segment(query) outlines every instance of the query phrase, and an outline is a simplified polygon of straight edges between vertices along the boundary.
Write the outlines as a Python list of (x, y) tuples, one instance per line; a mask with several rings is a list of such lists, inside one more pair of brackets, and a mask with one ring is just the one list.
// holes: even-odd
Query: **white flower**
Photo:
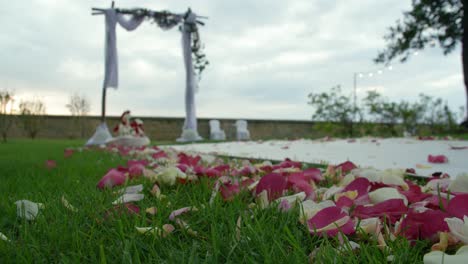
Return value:
[(455, 217), (451, 218), (444, 218), (447, 223), (451, 233), (453, 235), (464, 243), (468, 245), (468, 215), (467, 217), (465, 214), (463, 222), (461, 219)]

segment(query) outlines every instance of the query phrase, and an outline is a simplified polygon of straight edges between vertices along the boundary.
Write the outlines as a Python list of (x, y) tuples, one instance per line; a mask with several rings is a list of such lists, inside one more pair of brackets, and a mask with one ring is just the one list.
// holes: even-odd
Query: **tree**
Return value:
[(81, 96), (77, 94), (74, 94), (70, 96), (70, 100), (68, 104), (66, 104), (66, 106), (69, 110), (73, 117), (74, 116), (86, 116), (90, 111), (90, 104), (88, 98)]
[(10, 129), (13, 123), (12, 109), (12, 105), (14, 101), (12, 92), (6, 91), (0, 91), (0, 133), (2, 137), (3, 142), (6, 142), (9, 129)]
[[(387, 63), (399, 57), (401, 62), (405, 62), (410, 56), (412, 51), (424, 49), (427, 45), (434, 46), (438, 43), (445, 56), (453, 51), (457, 45), (461, 42), (462, 46), (462, 64), (467, 101), (466, 110), (468, 119), (468, 31), (465, 32), (464, 28), (468, 28), (468, 20), (465, 16), (465, 7), (468, 6), (468, 0), (412, 0), (412, 10), (404, 13), (404, 17), (403, 21), (398, 20), (395, 26), (389, 28), (389, 33), (384, 37), (387, 42), (387, 46), (385, 50), (381, 51), (374, 60), (377, 63)], [(468, 120), (464, 120), (464, 125), (468, 127)]]
[(40, 130), (44, 125), (45, 121), (46, 108), (44, 103), (40, 99), (35, 99), (30, 101), (21, 101), (19, 106), (20, 110), (20, 119), (22, 123), (23, 128), (30, 138), (34, 139), (36, 137)]
[(381, 96), (378, 92), (374, 91), (368, 91), (367, 96), (363, 100), (364, 105), (366, 106), (369, 114), (376, 117), (374, 121), (384, 125), (389, 132), (392, 136), (396, 136), (398, 134), (396, 126), (399, 121), (398, 108), (398, 104), (395, 102), (390, 102), (386, 99)]
[(75, 93), (75, 94), (71, 95), (69, 101), (69, 103), (65, 105), (69, 110), (72, 116), (75, 123), (78, 127), (79, 132), (82, 138), (86, 135), (86, 121), (84, 117), (89, 113), (91, 108), (90, 103), (87, 97)]
[(314, 113), (312, 117), (313, 120), (321, 121), (334, 122), (340, 123), (346, 134), (353, 136), (353, 128), (354, 120), (357, 114), (361, 114), (359, 108), (353, 105), (350, 101), (348, 96), (344, 96), (341, 92), (341, 85), (336, 86), (331, 88), (330, 92), (316, 93), (318, 94), (310, 93), (308, 96), (310, 100), (308, 103), (316, 108)]

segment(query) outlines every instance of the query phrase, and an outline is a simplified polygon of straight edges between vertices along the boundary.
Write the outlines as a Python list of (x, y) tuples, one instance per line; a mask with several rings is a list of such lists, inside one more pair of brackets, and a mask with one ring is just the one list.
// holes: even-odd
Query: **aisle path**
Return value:
[[(204, 153), (216, 153), (224, 155), (281, 160), (287, 158), (297, 161), (314, 163), (327, 162), (331, 164), (336, 164), (349, 160), (361, 167), (373, 167), (379, 169), (414, 168), (419, 175), (427, 176), (435, 172), (444, 172), (454, 177), (461, 173), (468, 173), (468, 148), (460, 149), (454, 149), (450, 147), (468, 147), (468, 141), (440, 140), (423, 141), (414, 139), (398, 138), (382, 139), (360, 138), (354, 142), (346, 140), (325, 141), (317, 140), (271, 141), (230, 142), (224, 143), (179, 145), (171, 146), (180, 151), (194, 151)], [(432, 164), (427, 161), (428, 154), (435, 155), (444, 155), (448, 158), (449, 162), (445, 164)]]

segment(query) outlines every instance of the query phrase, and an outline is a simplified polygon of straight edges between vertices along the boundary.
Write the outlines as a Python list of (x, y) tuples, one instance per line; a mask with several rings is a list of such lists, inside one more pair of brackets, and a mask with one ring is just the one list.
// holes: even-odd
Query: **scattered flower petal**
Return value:
[(444, 155), (429, 155), (427, 159), (429, 163), (448, 163), (448, 158)]
[(309, 232), (312, 234), (324, 235), (322, 234), (325, 233), (329, 236), (333, 236), (340, 232), (347, 235), (354, 233), (354, 224), (350, 217), (338, 207), (332, 206), (323, 209), (319, 211), (310, 219), (307, 222), (309, 228)]
[(65, 196), (62, 196), (61, 199), (61, 201), (64, 206), (65, 207), (71, 211), (74, 212), (78, 212), (78, 209), (77, 209), (68, 202), (68, 200), (66, 200)]
[(182, 179), (186, 179), (187, 178), (186, 174), (182, 172), (179, 168), (175, 167), (168, 167), (158, 174), (156, 180), (158, 183), (172, 186), (176, 183), (178, 178)]
[(449, 201), (448, 205), (446, 209), (449, 214), (453, 216), (458, 217), (458, 218), (463, 220), (464, 216), (468, 216), (468, 194), (459, 194), (461, 195), (457, 195)]
[(36, 203), (28, 200), (19, 200), (15, 202), (15, 203), (17, 207), (17, 216), (21, 218), (25, 218), (27, 220), (34, 220), (38, 214), (40, 209), (44, 208), (44, 205), (40, 203)]
[(193, 211), (197, 211), (199, 210), (195, 207), (185, 207), (172, 211), (169, 217), (169, 220), (173, 221), (179, 216), (188, 212)]
[(451, 218), (446, 218), (445, 221), (447, 223), (451, 233), (453, 235), (464, 243), (468, 245), (468, 216), (465, 215), (462, 221), (461, 219), (455, 217)]
[(161, 191), (158, 185), (156, 184), (154, 184), (150, 192), (153, 196), (158, 197), (160, 197), (161, 193)]
[(127, 178), (123, 172), (119, 171), (116, 169), (110, 169), (106, 174), (98, 183), (97, 186), (99, 189), (110, 188), (124, 184)]
[(424, 264), (443, 264), (441, 263), (450, 264), (465, 264), (467, 259), (468, 259), (468, 246), (462, 246), (454, 255), (450, 255), (445, 253), (441, 251), (433, 251), (424, 255), (423, 260)]
[(127, 194), (124, 194), (118, 198), (118, 199), (111, 203), (114, 205), (126, 203), (139, 201), (144, 199), (144, 194), (140, 194), (131, 193)]
[(391, 199), (402, 199), (404, 202), (406, 207), (407, 204), (408, 206), (408, 202), (405, 196), (401, 194), (395, 188), (387, 187), (383, 187), (385, 188), (381, 188), (369, 193), (369, 197), (371, 201), (373, 204), (377, 204)]
[(452, 192), (468, 193), (468, 173), (462, 173), (464, 174), (457, 175), (457, 177), (452, 181), (448, 187), (448, 189)]
[(54, 160), (46, 160), (45, 165), (46, 168), (50, 170), (56, 168), (57, 166), (56, 161)]
[(268, 194), (268, 198), (270, 202), (271, 201), (278, 198), (278, 197), (282, 196), (287, 187), (287, 179), (281, 175), (276, 173), (271, 173), (262, 177), (256, 187), (256, 194), (260, 194), (262, 192), (266, 190)]
[(7, 242), (11, 242), (8, 238), (8, 236), (7, 238), (5, 234), (4, 236), (4, 234), (0, 232), (0, 240), (6, 241)]
[(157, 211), (157, 208), (155, 207), (151, 207), (149, 208), (148, 208), (144, 211), (147, 213), (151, 215), (156, 215)]

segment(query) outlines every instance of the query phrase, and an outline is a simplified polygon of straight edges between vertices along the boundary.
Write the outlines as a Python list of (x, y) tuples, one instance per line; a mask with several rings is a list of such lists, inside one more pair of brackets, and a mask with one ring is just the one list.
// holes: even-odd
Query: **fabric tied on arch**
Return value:
[(116, 25), (117, 23), (128, 31), (131, 31), (137, 28), (144, 20), (144, 16), (129, 16), (129, 18), (122, 14), (118, 14), (114, 8), (103, 10), (105, 17), (106, 26), (105, 39), (105, 72), (103, 88), (105, 89), (109, 87), (118, 88), (118, 63), (116, 41)]

